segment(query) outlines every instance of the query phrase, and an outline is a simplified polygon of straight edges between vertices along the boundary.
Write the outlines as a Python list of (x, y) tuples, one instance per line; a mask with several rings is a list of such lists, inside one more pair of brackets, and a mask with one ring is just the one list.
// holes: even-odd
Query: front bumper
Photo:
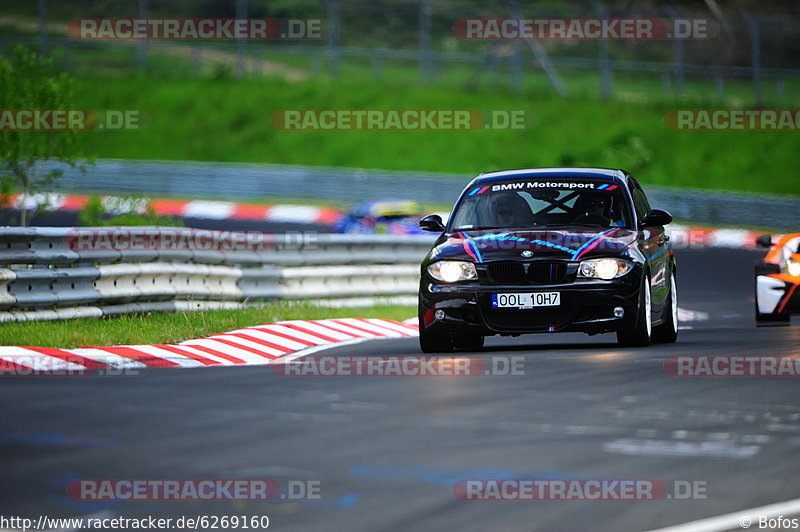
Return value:
[(786, 318), (790, 315), (800, 313), (800, 279), (784, 273), (772, 273), (763, 266), (760, 270), (757, 266), (756, 275), (756, 306), (757, 314)]
[[(511, 335), (546, 332), (583, 332), (591, 334), (610, 332), (632, 327), (638, 310), (640, 285), (642, 272), (638, 268), (621, 278), (609, 281), (591, 280), (580, 280), (569, 283), (531, 286), (519, 286), (479, 284), (456, 284), (450, 285), (423, 278), (420, 288), (420, 324), (432, 331), (479, 334), (486, 336), (496, 334)], [(557, 307), (546, 307), (530, 309), (499, 309), (491, 307), (491, 295), (497, 293), (532, 293), (537, 292), (560, 292), (561, 304)], [(616, 306), (624, 309), (624, 316), (620, 318), (613, 317)], [(435, 310), (441, 310), (445, 313), (443, 319), (435, 319)]]

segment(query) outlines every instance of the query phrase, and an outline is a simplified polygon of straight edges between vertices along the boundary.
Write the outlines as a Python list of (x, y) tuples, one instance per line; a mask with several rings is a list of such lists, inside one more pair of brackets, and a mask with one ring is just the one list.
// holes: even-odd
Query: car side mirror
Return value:
[(652, 209), (647, 214), (640, 222), (640, 227), (650, 227), (667, 225), (672, 222), (673, 218), (668, 212), (657, 209)]
[(423, 217), (419, 222), (419, 226), (423, 231), (437, 232), (442, 233), (445, 229), (445, 227), (441, 217), (437, 214), (433, 214)]
[(771, 248), (773, 244), (772, 239), (770, 234), (765, 234), (760, 236), (756, 239), (755, 243), (757, 247), (766, 248)]

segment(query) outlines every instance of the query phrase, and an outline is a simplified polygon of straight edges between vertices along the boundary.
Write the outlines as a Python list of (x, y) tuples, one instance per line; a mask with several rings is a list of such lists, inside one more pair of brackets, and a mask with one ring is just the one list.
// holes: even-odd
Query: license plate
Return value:
[(499, 308), (515, 308), (522, 309), (542, 307), (554, 307), (560, 305), (560, 292), (539, 292), (537, 293), (510, 293), (492, 294), (492, 307)]

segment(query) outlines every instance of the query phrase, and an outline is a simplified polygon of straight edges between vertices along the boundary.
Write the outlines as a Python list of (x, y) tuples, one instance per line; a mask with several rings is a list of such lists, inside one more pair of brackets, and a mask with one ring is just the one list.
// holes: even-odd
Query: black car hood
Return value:
[(447, 259), (454, 260), (465, 260), (479, 263), (499, 260), (544, 259), (579, 260), (599, 256), (618, 256), (629, 246), (636, 241), (637, 232), (629, 229), (617, 228), (582, 228), (537, 230), (476, 230), (460, 231), (442, 236), (443, 240), (435, 247), (431, 257), (435, 260)]

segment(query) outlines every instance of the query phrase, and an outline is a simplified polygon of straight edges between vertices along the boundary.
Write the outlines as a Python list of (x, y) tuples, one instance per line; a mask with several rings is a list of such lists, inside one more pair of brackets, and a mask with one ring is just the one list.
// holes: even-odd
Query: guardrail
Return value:
[[(67, 190), (85, 193), (100, 191), (122, 194), (140, 194), (148, 196), (171, 195), (182, 197), (230, 198), (232, 181), (236, 183), (236, 194), (245, 197), (310, 197), (349, 201), (358, 198), (365, 200), (379, 200), (389, 198), (420, 198), (433, 203), (453, 204), (464, 187), (474, 175), (463, 175), (286, 165), (160, 161), (106, 160), (97, 160), (84, 174), (63, 164), (47, 162), (40, 165), (41, 172), (57, 169), (64, 171), (62, 183)], [(680, 189), (647, 185), (645, 178), (645, 187), (652, 206), (667, 210), (676, 217), (696, 224), (745, 225), (793, 230), (800, 226), (800, 200), (794, 197), (693, 189)]]
[(256, 301), (286, 299), (408, 295), (416, 292), (419, 278), (419, 263), (430, 248), (434, 236), (397, 237), (384, 235), (287, 234), (237, 233), (178, 228), (145, 227), (39, 228), (0, 228), (0, 322), (95, 317), (150, 311), (181, 311), (240, 307)]

